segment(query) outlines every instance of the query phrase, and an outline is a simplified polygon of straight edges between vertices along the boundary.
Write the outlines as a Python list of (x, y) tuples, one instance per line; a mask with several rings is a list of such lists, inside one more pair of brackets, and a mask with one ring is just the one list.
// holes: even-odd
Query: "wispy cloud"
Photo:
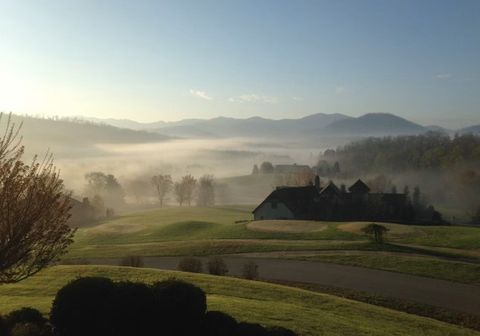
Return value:
[(291, 98), (295, 101), (302, 101), (305, 99), (303, 97), (295, 96), (294, 96)]
[(200, 98), (206, 100), (213, 100), (213, 98), (206, 93), (207, 92), (196, 90), (190, 89), (190, 94), (198, 98)]
[(436, 79), (441, 80), (451, 79), (452, 77), (453, 76), (449, 73), (439, 73), (441, 74), (437, 74), (433, 77)]
[(233, 103), (237, 102), (242, 103), (259, 103), (274, 104), (278, 102), (278, 100), (276, 97), (263, 95), (255, 94), (243, 94), (237, 97), (229, 97), (228, 101)]

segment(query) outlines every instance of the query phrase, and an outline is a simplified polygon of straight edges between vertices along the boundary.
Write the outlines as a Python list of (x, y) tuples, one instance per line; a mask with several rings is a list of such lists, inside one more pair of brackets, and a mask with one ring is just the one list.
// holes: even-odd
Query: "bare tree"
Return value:
[(17, 282), (31, 276), (58, 259), (66, 250), (67, 246), (71, 243), (74, 232), (66, 223), (70, 215), (70, 194), (65, 192), (64, 186), (54, 165), (51, 155), (47, 155), (41, 163), (35, 157), (30, 165), (25, 164), (22, 160), (24, 149), (18, 136), (20, 128), (14, 125), (9, 117), (4, 134), (0, 139), (0, 283), (8, 283)]
[(197, 199), (197, 206), (213, 206), (215, 203), (215, 192), (213, 176), (211, 175), (203, 175), (199, 180), (199, 185)]
[(174, 188), (175, 195), (178, 202), (181, 207), (185, 202), (190, 207), (197, 181), (192, 175), (189, 174), (182, 177), (181, 181), (175, 183)]
[(163, 207), (164, 201), (167, 194), (171, 189), (173, 183), (170, 175), (157, 175), (152, 177), (152, 182), (157, 193), (160, 204), (160, 207)]

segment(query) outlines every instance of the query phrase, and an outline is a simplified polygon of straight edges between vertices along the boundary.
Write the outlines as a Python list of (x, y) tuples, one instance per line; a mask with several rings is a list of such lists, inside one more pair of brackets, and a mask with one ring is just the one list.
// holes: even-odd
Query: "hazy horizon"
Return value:
[(0, 111), (29, 114), (129, 119), (145, 122), (161, 120), (170, 121), (191, 118), (209, 119), (218, 116), (246, 118), (256, 116), (273, 119), (296, 118), (316, 113), (339, 113), (354, 117), (373, 112), (391, 113), (421, 124), (457, 128), (480, 123), (480, 67), (479, 22), (480, 2), (471, 0), (453, 1), (349, 1), (288, 2), (284, 1), (242, 2), (205, 1), (201, 3), (188, 1), (169, 2), (157, 1), (126, 2), (89, 0), (75, 3), (51, 0), (47, 2), (29, 1), (4, 1), (0, 3), (0, 25), (2, 41), (0, 48)]

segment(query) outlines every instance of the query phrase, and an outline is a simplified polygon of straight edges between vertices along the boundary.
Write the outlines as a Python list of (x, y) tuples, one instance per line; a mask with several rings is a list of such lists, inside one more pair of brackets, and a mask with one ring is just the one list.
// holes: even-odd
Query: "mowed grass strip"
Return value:
[(375, 254), (358, 252), (349, 254), (324, 254), (298, 258), (303, 260), (327, 262), (331, 263), (356, 266), (384, 270), (434, 278), (469, 284), (480, 284), (480, 264), (476, 264), (445, 260), (431, 257), (415, 256), (377, 252)]
[(4, 314), (24, 306), (34, 307), (48, 313), (53, 296), (63, 285), (80, 276), (103, 276), (118, 280), (128, 280), (149, 283), (173, 277), (196, 284), (206, 291), (210, 310), (222, 310), (232, 315), (239, 320), (270, 325), (277, 325), (289, 328), (304, 336), (315, 335), (426, 335), (430, 336), (443, 335), (480, 335), (475, 331), (430, 319), (391, 310), (329, 295), (293, 288), (233, 278), (136, 268), (104, 266), (55, 266), (19, 283), (0, 286), (0, 312)]
[(371, 244), (365, 242), (347, 241), (336, 241), (292, 240), (230, 239), (209, 239), (203, 240), (167, 241), (163, 242), (149, 243), (117, 244), (107, 244), (107, 243), (95, 245), (85, 244), (75, 244), (63, 259), (115, 258), (119, 258), (132, 255), (141, 256), (201, 256), (258, 252), (291, 251), (301, 251), (359, 249), (365, 248), (370, 249)]

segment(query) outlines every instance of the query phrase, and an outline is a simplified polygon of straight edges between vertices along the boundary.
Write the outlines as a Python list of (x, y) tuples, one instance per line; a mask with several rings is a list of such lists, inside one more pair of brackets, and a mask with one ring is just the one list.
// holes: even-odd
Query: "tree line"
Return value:
[(480, 162), (480, 137), (472, 134), (457, 135), (453, 137), (440, 133), (430, 132), (426, 134), (419, 135), (376, 138), (372, 137), (350, 143), (335, 150), (331, 149), (325, 151), (321, 156), (322, 160), (339, 162), (342, 167), (346, 167), (351, 171), (366, 173), (382, 171), (397, 172), (403, 172), (411, 170), (444, 169), (455, 167), (472, 167)]

